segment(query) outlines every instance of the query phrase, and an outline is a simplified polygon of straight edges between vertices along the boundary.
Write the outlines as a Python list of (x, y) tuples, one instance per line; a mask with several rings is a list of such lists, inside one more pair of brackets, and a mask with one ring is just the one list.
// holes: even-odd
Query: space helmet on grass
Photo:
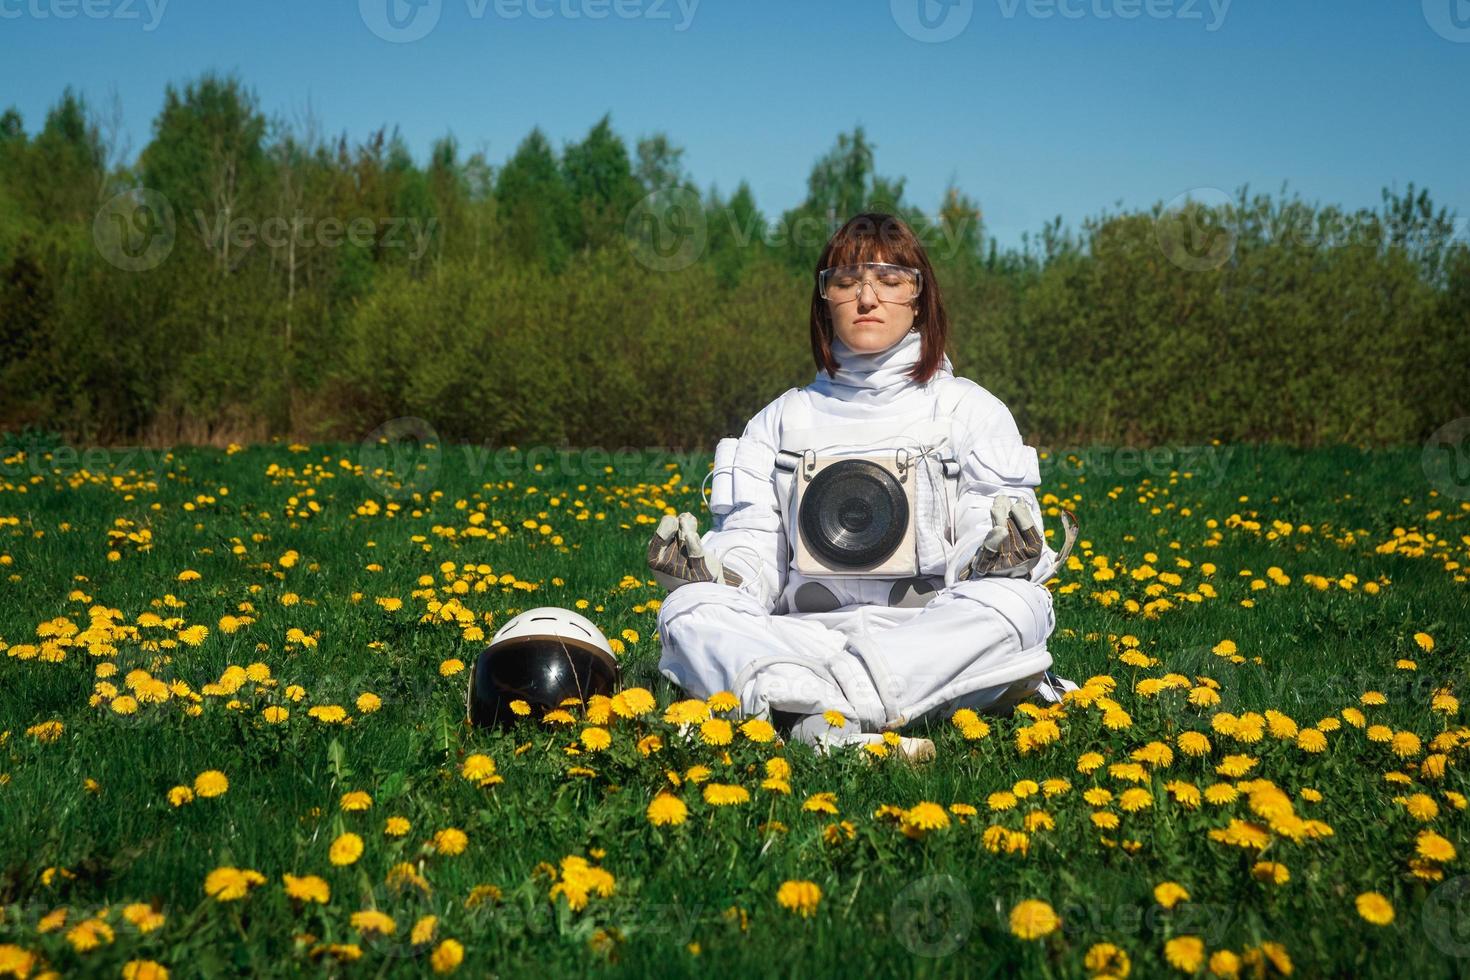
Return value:
[(590, 619), (570, 609), (545, 605), (523, 611), (500, 627), (477, 659), (469, 679), (466, 707), (470, 723), (481, 726), (508, 725), (516, 718), (510, 706), (512, 701), (524, 700), (538, 717), (570, 697), (585, 701), (595, 694), (612, 695), (620, 678), (620, 667), (606, 637)]

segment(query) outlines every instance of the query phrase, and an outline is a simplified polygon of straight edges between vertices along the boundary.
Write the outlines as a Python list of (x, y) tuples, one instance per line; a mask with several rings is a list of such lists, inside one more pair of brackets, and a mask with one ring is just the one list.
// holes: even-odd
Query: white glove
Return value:
[(1040, 561), (1044, 548), (1044, 543), (1032, 511), (1019, 500), (1004, 494), (998, 494), (992, 506), (991, 514), (993, 526), (982, 542), (976, 553), (960, 572), (960, 579), (974, 579), (986, 576), (1027, 577)]
[(677, 517), (665, 514), (660, 520), (648, 549), (648, 565), (658, 582), (671, 591), (690, 582), (711, 581), (739, 587), (743, 580), (739, 574), (723, 567), (717, 554), (704, 548), (697, 527), (697, 519), (690, 512), (681, 512)]

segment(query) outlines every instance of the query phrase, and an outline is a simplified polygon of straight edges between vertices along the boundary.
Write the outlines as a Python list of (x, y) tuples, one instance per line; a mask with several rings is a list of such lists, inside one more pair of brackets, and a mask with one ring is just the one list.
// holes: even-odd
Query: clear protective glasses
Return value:
[(922, 287), (922, 272), (918, 269), (887, 263), (869, 263), (831, 267), (818, 272), (819, 295), (837, 305), (856, 300), (863, 286), (870, 285), (877, 300), (886, 303), (909, 303), (919, 295)]

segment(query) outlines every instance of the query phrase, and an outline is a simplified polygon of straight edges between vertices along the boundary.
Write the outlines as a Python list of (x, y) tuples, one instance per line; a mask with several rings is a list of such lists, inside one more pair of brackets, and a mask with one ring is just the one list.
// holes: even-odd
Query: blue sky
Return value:
[[(448, 132), (498, 165), (538, 123), (558, 145), (581, 137), (606, 111), (630, 147), (638, 137), (662, 130), (686, 150), (685, 164), (700, 185), (728, 192), (746, 178), (767, 217), (799, 202), (812, 161), (859, 122), (874, 141), (879, 173), (906, 176), (909, 200), (933, 210), (950, 179), (981, 202), (989, 231), (1007, 245), (1059, 213), (1070, 226), (1106, 208), (1147, 206), (1195, 188), (1278, 190), (1284, 181), (1310, 201), (1374, 206), (1381, 187), (1429, 186), (1437, 202), (1470, 217), (1470, 142), (1462, 100), (1470, 82), (1470, 0), (735, 0), (411, 0), (235, 0), (0, 0), (0, 104), (18, 106), (32, 132), (68, 82), (99, 104), (118, 94), (134, 153), (145, 144), (167, 82), (184, 82), (209, 69), (233, 71), (255, 89), (266, 112), (292, 118), (310, 107), (329, 133), (361, 138), (381, 124), (397, 124), (420, 160), (434, 139)], [(925, 7), (942, 40), (926, 40), (917, 5)], [(396, 22), (421, 39), (390, 42)]]

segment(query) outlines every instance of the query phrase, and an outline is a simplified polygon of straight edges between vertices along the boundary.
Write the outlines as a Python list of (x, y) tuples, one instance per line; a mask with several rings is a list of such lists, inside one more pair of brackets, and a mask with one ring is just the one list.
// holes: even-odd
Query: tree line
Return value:
[(830, 232), (858, 211), (900, 213), (925, 241), (952, 315), (954, 366), (1005, 400), (1030, 438), (1048, 443), (1249, 441), (1390, 443), (1417, 440), (1470, 410), (1470, 250), (1455, 217), (1421, 190), (1383, 191), (1381, 207), (1352, 211), (1287, 194), (1218, 193), (1088, 218), (1074, 231), (1056, 219), (1008, 249), (987, 236), (978, 201), (953, 185), (931, 211), (907, 199), (903, 179), (876, 173), (873, 144), (860, 126), (842, 135), (812, 166), (803, 203), (775, 217), (763, 215), (744, 181), (729, 194), (698, 187), (666, 133), (625, 142), (605, 116), (581, 139), (557, 148), (538, 127), (498, 166), (446, 136), (420, 164), (386, 128), (357, 141), (325, 135), (317, 121), (269, 118), (240, 79), (211, 73), (167, 89), (147, 145), (132, 157), (118, 136), (117, 118), (67, 89), (33, 135), (13, 109), (0, 116), (0, 430), (43, 429), (77, 440), (154, 443), (360, 438), (388, 418), (421, 416), (446, 439), (589, 446), (711, 446), (782, 390), (813, 377), (806, 322), (816, 260)]

